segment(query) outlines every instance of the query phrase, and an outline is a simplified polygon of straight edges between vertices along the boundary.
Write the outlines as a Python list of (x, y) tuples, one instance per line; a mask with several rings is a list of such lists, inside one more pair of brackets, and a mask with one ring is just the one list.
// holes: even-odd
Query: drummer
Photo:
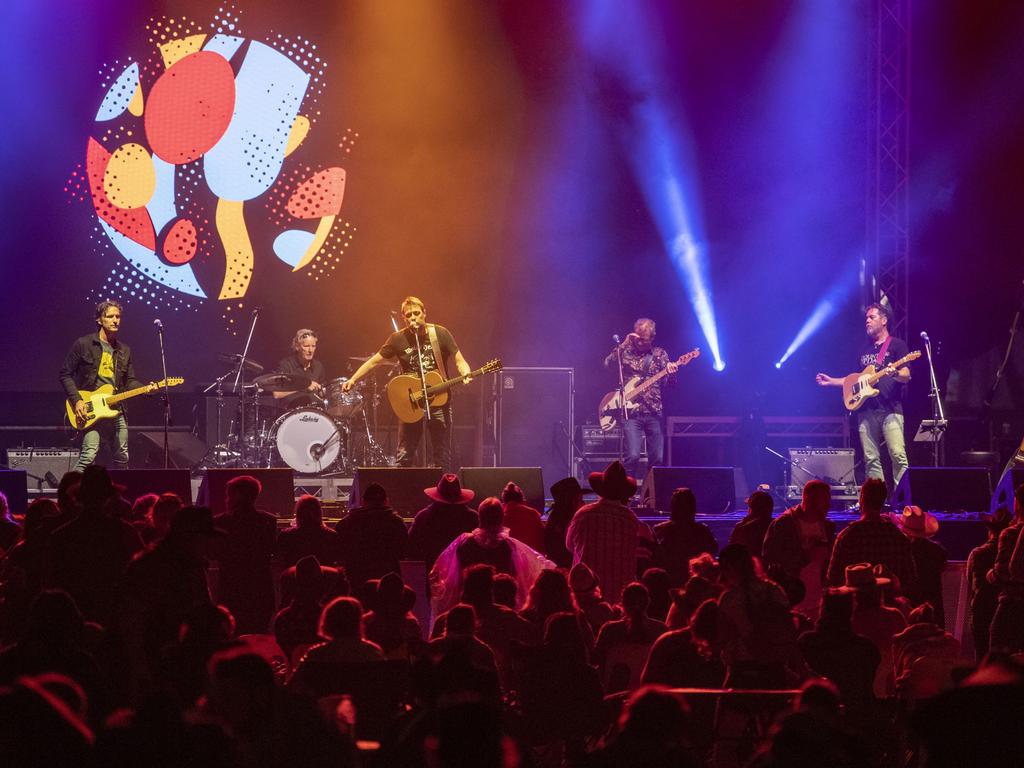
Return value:
[(323, 363), (315, 357), (318, 339), (314, 331), (307, 328), (301, 328), (295, 334), (292, 340), (293, 354), (282, 359), (277, 367), (276, 372), (311, 379), (309, 385), (303, 390), (273, 392), (274, 399), (283, 399), (283, 405), (289, 409), (297, 407), (315, 405), (322, 408), (324, 387), (327, 380)]

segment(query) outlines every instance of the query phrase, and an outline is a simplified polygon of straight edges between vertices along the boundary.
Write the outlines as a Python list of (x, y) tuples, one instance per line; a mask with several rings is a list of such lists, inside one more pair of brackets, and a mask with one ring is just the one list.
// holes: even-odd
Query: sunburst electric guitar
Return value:
[(183, 377), (173, 377), (117, 394), (113, 394), (113, 387), (109, 384), (103, 385), (94, 391), (80, 390), (81, 397), (86, 403), (87, 417), (83, 420), (77, 416), (74, 405), (70, 400), (66, 401), (66, 411), (69, 423), (77, 430), (88, 430), (97, 420), (116, 417), (120, 412), (111, 407), (117, 403), (164, 387), (166, 382), (167, 387), (177, 386), (185, 382)]
[[(638, 374), (625, 382), (623, 394), (625, 410), (627, 417), (640, 406), (636, 401), (646, 390), (658, 382), (669, 373), (667, 367), (645, 380)], [(610, 431), (622, 418), (623, 405), (619, 390), (615, 390), (606, 394), (600, 402), (598, 410), (600, 428), (604, 431)], [(674, 363), (679, 366), (684, 366), (700, 355), (700, 349), (695, 347), (692, 351), (679, 357)]]
[[(406, 423), (415, 423), (424, 417), (424, 399), (428, 402), (431, 408), (443, 406), (448, 401), (450, 388), (464, 381), (462, 376), (444, 380), (440, 372), (435, 370), (425, 373), (426, 390), (423, 389), (423, 384), (418, 376), (410, 374), (396, 375), (387, 383), (386, 390), (388, 400), (399, 419)], [(470, 378), (500, 370), (502, 366), (501, 359), (493, 359), (480, 368), (469, 373)]]
[(880, 391), (874, 386), (878, 381), (888, 375), (892, 375), (900, 368), (909, 362), (918, 359), (921, 355), (921, 351), (914, 351), (876, 372), (875, 365), (869, 365), (859, 373), (853, 373), (843, 378), (842, 395), (844, 406), (851, 412), (858, 410), (867, 400), (878, 395)]

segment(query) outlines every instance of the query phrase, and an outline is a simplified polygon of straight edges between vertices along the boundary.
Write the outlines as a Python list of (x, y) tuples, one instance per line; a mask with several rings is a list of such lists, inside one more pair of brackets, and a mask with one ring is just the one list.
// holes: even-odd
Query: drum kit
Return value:
[[(260, 364), (245, 360), (246, 371), (259, 374), (251, 382), (240, 386), (241, 394), (224, 443), (215, 446), (206, 457), (208, 467), (290, 467), (297, 473), (308, 475), (347, 475), (353, 473), (356, 466), (392, 466), (395, 458), (386, 452), (373, 436), (377, 426), (377, 411), (385, 391), (375, 374), (370, 375), (346, 392), (347, 377), (336, 377), (317, 390), (309, 389), (313, 379), (301, 373), (263, 373)], [(218, 428), (222, 421), (225, 400), (223, 392), (225, 380), (236, 375), (239, 362), (234, 355), (218, 355), (219, 360), (237, 367), (215, 381), (210, 388), (216, 391)], [(368, 358), (352, 357), (355, 362)]]

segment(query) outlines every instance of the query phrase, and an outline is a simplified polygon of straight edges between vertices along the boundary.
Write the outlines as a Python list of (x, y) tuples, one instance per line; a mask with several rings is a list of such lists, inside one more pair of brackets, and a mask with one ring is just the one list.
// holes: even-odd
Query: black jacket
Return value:
[[(80, 390), (92, 391), (96, 389), (102, 350), (98, 332), (78, 338), (73, 344), (64, 361), (59, 374), (59, 379), (69, 400), (73, 403), (81, 399)], [(138, 387), (144, 384), (135, 377), (130, 348), (119, 340), (113, 346), (115, 391), (119, 392)]]

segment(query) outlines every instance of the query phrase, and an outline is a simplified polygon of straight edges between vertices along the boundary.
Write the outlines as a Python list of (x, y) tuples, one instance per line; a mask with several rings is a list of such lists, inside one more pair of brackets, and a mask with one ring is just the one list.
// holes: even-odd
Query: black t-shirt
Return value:
[[(392, 334), (380, 348), (379, 354), (386, 359), (398, 359), (403, 373), (418, 374), (420, 369), (416, 340), (411, 329), (406, 328)], [(458, 351), (458, 347), (451, 333), (445, 327), (435, 324), (439, 348), (444, 361), (444, 374), (449, 377), (458, 375), (450, 361)], [(420, 335), (419, 345), (423, 353), (423, 371), (439, 370), (428, 334), (424, 331)]]
[[(304, 368), (302, 363), (294, 354), (280, 360), (276, 370), (279, 373), (309, 376), (312, 380), (322, 385), (326, 385), (327, 381), (325, 367), (321, 361), (314, 358), (308, 369)], [(317, 403), (315, 397), (309, 391), (298, 391), (281, 399), (280, 403), (287, 408), (293, 408)]]
[[(878, 380), (875, 386), (880, 392), (878, 396), (867, 399), (861, 408), (861, 412), (876, 410), (882, 410), (887, 412), (902, 413), (902, 403), (907, 386), (897, 381), (894, 376), (886, 376)], [(869, 340), (863, 348), (859, 357), (858, 369), (862, 369), (869, 365), (876, 365), (876, 370), (880, 370), (886, 366), (907, 355), (909, 351), (907, 344), (899, 338), (892, 338), (881, 364), (877, 366), (876, 359), (883, 343), (875, 344)]]

